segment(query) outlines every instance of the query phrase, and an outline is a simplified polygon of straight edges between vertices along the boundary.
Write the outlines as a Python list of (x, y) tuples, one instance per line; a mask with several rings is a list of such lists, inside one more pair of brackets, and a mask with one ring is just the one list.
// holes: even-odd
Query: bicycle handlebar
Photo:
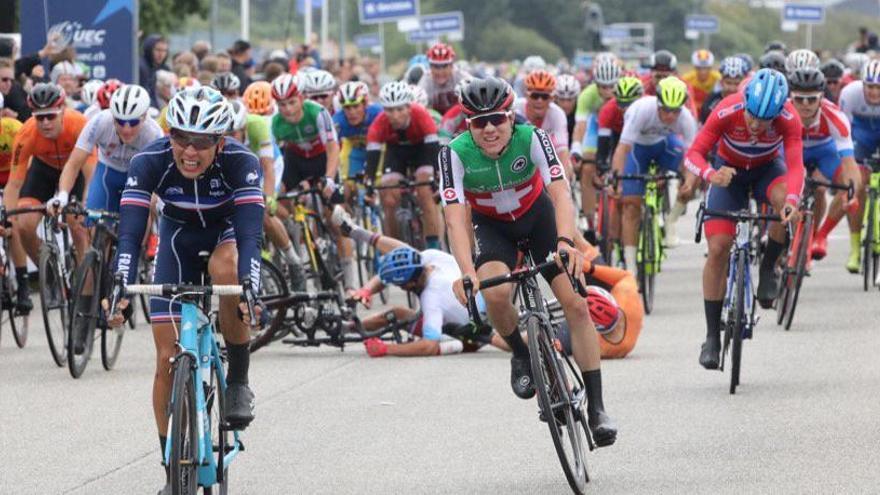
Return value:
[(208, 286), (184, 284), (132, 284), (125, 286), (124, 290), (126, 294), (138, 294), (169, 297), (186, 293), (199, 293), (207, 295), (218, 295), (222, 296), (235, 295), (241, 295), (243, 291), (242, 285), (208, 285)]
[(612, 175), (612, 179), (615, 184), (622, 180), (637, 180), (645, 182), (656, 182), (671, 179), (680, 178), (680, 173), (668, 171), (658, 174), (620, 174), (615, 171)]
[(852, 200), (855, 194), (854, 184), (851, 180), (845, 185), (834, 184), (832, 182), (810, 177), (806, 177), (805, 182), (809, 187), (825, 187), (829, 189), (843, 191), (847, 191), (847, 200)]
[(695, 234), (695, 243), (700, 244), (702, 237), (702, 230), (706, 215), (734, 220), (737, 222), (744, 222), (765, 220), (768, 221), (781, 221), (780, 215), (774, 214), (767, 214), (753, 213), (747, 210), (742, 210), (734, 212), (730, 211), (710, 209), (706, 208), (705, 201), (702, 201), (697, 213), (697, 226)]
[(437, 182), (433, 179), (425, 181), (410, 181), (406, 179), (401, 179), (397, 184), (389, 185), (384, 185), (374, 186), (373, 189), (377, 190), (400, 189), (404, 189), (412, 187), (434, 186)]

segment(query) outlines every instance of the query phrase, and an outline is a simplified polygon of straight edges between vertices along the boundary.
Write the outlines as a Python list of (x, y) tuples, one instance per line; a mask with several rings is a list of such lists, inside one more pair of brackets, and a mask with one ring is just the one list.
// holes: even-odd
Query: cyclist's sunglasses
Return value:
[(141, 118), (129, 119), (119, 119), (115, 119), (116, 124), (124, 128), (127, 124), (129, 127), (137, 127), (141, 122)]
[(55, 120), (58, 116), (60, 112), (55, 112), (51, 113), (48, 113), (36, 115), (34, 115), (34, 118), (38, 121), (51, 121)]
[(840, 79), (826, 79), (826, 84), (829, 85), (836, 85), (840, 83), (841, 82)]
[(659, 107), (658, 105), (658, 109), (666, 113), (673, 113), (677, 114), (681, 112), (682, 111), (682, 107), (675, 108), (671, 108), (660, 105)]
[(791, 99), (795, 102), (801, 104), (813, 104), (818, 102), (822, 97), (822, 95), (792, 95)]
[(533, 100), (549, 100), (551, 97), (551, 95), (547, 93), (535, 92), (530, 92), (528, 95), (529, 98)]
[(429, 68), (436, 69), (444, 69), (452, 66), (452, 64), (450, 63), (431, 63)]
[(495, 127), (497, 127), (508, 121), (509, 117), (508, 112), (496, 112), (475, 117), (468, 119), (468, 122), (471, 127), (478, 129), (483, 129), (490, 123)]
[(331, 93), (322, 93), (318, 94), (314, 94), (309, 96), (310, 101), (311, 100), (323, 100), (331, 97), (334, 95)]
[(215, 135), (190, 133), (172, 128), (170, 135), (172, 140), (178, 145), (184, 148), (188, 148), (191, 144), (197, 151), (203, 151), (217, 145), (222, 136)]

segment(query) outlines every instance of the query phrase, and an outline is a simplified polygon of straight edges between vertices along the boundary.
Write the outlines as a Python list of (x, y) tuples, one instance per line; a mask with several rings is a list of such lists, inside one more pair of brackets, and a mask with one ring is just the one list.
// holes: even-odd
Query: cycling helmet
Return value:
[(819, 69), (815, 68), (800, 68), (793, 71), (789, 74), (788, 81), (789, 86), (792, 91), (817, 92), (824, 92), (825, 88), (825, 77)]
[(831, 59), (826, 62), (820, 66), (820, 71), (822, 72), (826, 79), (832, 78), (833, 79), (839, 79), (843, 77), (845, 72), (845, 68), (843, 64), (839, 61), (835, 59)]
[(366, 83), (359, 81), (352, 81), (344, 83), (340, 88), (338, 93), (341, 106), (351, 106), (360, 104), (366, 102), (369, 94), (369, 89)]
[(97, 93), (103, 84), (104, 84), (102, 80), (94, 79), (85, 83), (81, 89), (80, 96), (82, 103), (87, 106), (91, 106), (96, 101)]
[(693, 52), (691, 58), (691, 62), (694, 67), (699, 68), (711, 68), (714, 63), (714, 55), (711, 51), (704, 49), (700, 49)]
[(392, 81), (382, 86), (379, 96), (380, 104), (384, 107), (397, 107), (410, 104), (412, 101), (412, 92), (409, 85), (402, 81)]
[(565, 74), (557, 77), (557, 83), (555, 91), (555, 97), (563, 99), (573, 99), (578, 97), (581, 91), (581, 86), (578, 80), (573, 75)]
[(83, 76), (82, 68), (77, 64), (66, 60), (62, 60), (53, 66), (50, 73), (50, 79), (52, 83), (57, 83), (59, 78), (64, 75), (69, 75), (78, 78)]
[(174, 129), (201, 134), (222, 135), (228, 132), (233, 125), (233, 115), (225, 98), (215, 89), (207, 87), (191, 88), (180, 91), (169, 102), (166, 117), (170, 129)]
[(421, 87), (416, 85), (409, 85), (412, 94), (411, 98), (413, 103), (416, 103), (424, 107), (428, 107), (429, 101), (428, 95), (426, 91)]
[(129, 120), (142, 118), (150, 108), (150, 97), (146, 90), (141, 86), (132, 84), (123, 86), (112, 95), (110, 105), (111, 112), (114, 118), (124, 120)]
[(379, 276), (383, 284), (403, 285), (413, 280), (422, 273), (423, 267), (420, 253), (416, 250), (407, 246), (403, 246), (393, 250), (381, 257), (378, 268)]
[(775, 40), (767, 43), (764, 48), (764, 52), (765, 54), (771, 51), (779, 51), (783, 53), (783, 55), (787, 53), (787, 47), (785, 43), (779, 40)]
[(781, 72), (785, 72), (786, 64), (786, 58), (783, 52), (773, 50), (775, 51), (770, 51), (761, 56), (759, 60), (759, 64), (761, 69), (769, 68)]
[(300, 90), (306, 95), (333, 93), (338, 85), (333, 75), (326, 71), (322, 70), (314, 70), (303, 74), (301, 79), (296, 82), (300, 85)]
[(455, 61), (456, 55), (455, 51), (451, 46), (444, 43), (438, 43), (427, 49), (429, 50), (425, 53), (430, 64), (449, 64)]
[(230, 107), (230, 111), (233, 116), (233, 124), (231, 130), (235, 131), (244, 129), (246, 127), (248, 112), (245, 104), (238, 100), (227, 100)]
[(462, 91), (474, 78), (470, 74), (465, 74), (458, 83), (455, 87), (455, 93), (456, 97), (459, 102), (461, 101), (461, 97)]
[(231, 72), (223, 72), (215, 75), (212, 82), (213, 87), (222, 93), (234, 91), (239, 91), (241, 83), (239, 77)]
[(592, 71), (593, 79), (597, 84), (605, 86), (614, 85), (620, 77), (621, 71), (616, 58), (607, 56), (604, 56), (594, 62)]
[(614, 95), (618, 104), (626, 105), (632, 103), (643, 95), (643, 86), (641, 82), (637, 77), (629, 76), (624, 76), (619, 79), (614, 89)]
[(63, 109), (65, 104), (66, 94), (63, 88), (53, 83), (39, 83), (34, 85), (29, 94), (27, 100), (28, 105), (35, 115), (46, 113), (55, 113)]
[(765, 68), (758, 71), (749, 82), (746, 88), (744, 97), (746, 109), (753, 117), (764, 120), (775, 119), (782, 111), (788, 95), (788, 86), (784, 77), (780, 72)]
[(273, 105), (272, 92), (272, 85), (266, 81), (257, 81), (247, 86), (243, 95), (243, 99), (248, 109), (249, 113), (253, 113), (259, 115), (266, 115), (272, 112)]
[(422, 66), (423, 68), (429, 64), (428, 57), (424, 54), (417, 54), (412, 56), (408, 62), (408, 67), (411, 68), (415, 66)]
[(619, 321), (622, 313), (618, 304), (612, 295), (606, 290), (598, 286), (586, 286), (587, 295), (586, 299), (591, 319), (595, 325), (597, 333), (604, 335), (612, 331)]
[(413, 65), (407, 69), (402, 79), (404, 81), (411, 85), (415, 85), (419, 83), (425, 72), (425, 67), (421, 65)]
[(528, 91), (533, 92), (546, 93), (550, 94), (555, 90), (557, 81), (554, 75), (545, 70), (536, 70), (529, 73), (526, 77), (524, 81), (525, 86)]
[(880, 84), (880, 60), (872, 60), (864, 65), (861, 72), (861, 80), (866, 84)]
[(847, 53), (844, 58), (844, 62), (850, 69), (853, 74), (860, 74), (863, 67), (871, 58), (865, 53), (854, 52), (852, 53)]
[(474, 78), (462, 89), (461, 96), (461, 101), (464, 113), (470, 116), (478, 114), (482, 114), (506, 110), (510, 107), (514, 99), (514, 92), (508, 83), (502, 79), (494, 77), (490, 77), (484, 79)]
[(797, 49), (788, 54), (785, 61), (785, 65), (786, 73), (789, 74), (796, 70), (805, 68), (818, 69), (820, 64), (819, 58), (813, 51), (805, 49)]
[(753, 57), (747, 53), (738, 53), (733, 56), (742, 59), (746, 66), (746, 73), (750, 72), (755, 65)]
[(112, 94), (122, 86), (122, 82), (117, 79), (110, 79), (105, 82), (97, 92), (95, 98), (101, 110), (109, 108)]
[(522, 64), (522, 68), (524, 72), (528, 73), (538, 69), (542, 69), (546, 68), (546, 63), (544, 59), (540, 56), (532, 55), (525, 58)]
[(686, 84), (675, 76), (669, 76), (659, 81), (656, 90), (657, 102), (659, 106), (670, 109), (678, 109), (684, 105), (688, 98), (688, 88)]
[(748, 72), (746, 62), (738, 57), (735, 56), (731, 57), (727, 57), (723, 59), (719, 67), (719, 71), (723, 78), (728, 78), (737, 79), (744, 78)]
[(677, 67), (677, 57), (671, 52), (667, 50), (658, 50), (651, 55), (650, 62), (650, 67), (652, 70), (667, 71), (675, 71)]
[(289, 99), (297, 96), (300, 93), (297, 82), (297, 78), (290, 74), (284, 74), (274, 79), (271, 85), (271, 91), (273, 99), (280, 101)]

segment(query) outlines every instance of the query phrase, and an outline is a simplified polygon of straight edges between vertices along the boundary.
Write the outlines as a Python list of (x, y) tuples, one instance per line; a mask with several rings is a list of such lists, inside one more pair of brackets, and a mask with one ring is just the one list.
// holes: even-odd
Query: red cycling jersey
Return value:
[(448, 134), (450, 138), (462, 133), (467, 130), (467, 125), (466, 116), (463, 111), (463, 107), (459, 102), (452, 107), (442, 116), (441, 127), (444, 132)]
[(799, 200), (805, 175), (803, 160), (801, 121), (790, 101), (786, 103), (780, 115), (775, 118), (769, 128), (758, 135), (752, 135), (747, 126), (745, 119), (745, 107), (743, 94), (739, 92), (725, 98), (717, 105), (696, 137), (685, 157), (685, 164), (688, 170), (706, 180), (710, 179), (716, 172), (705, 158), (718, 143), (717, 155), (730, 166), (743, 169), (749, 169), (765, 165), (777, 157), (783, 149), (786, 167), (787, 192), (786, 201), (796, 205)]
[(599, 129), (609, 129), (615, 133), (619, 134), (622, 133), (624, 118), (624, 110), (619, 107), (615, 99), (611, 98), (602, 105), (598, 115), (598, 125)]
[(380, 150), (382, 144), (405, 145), (419, 145), (425, 143), (438, 142), (438, 133), (436, 125), (432, 116), (425, 108), (417, 104), (410, 104), (410, 110), (411, 114), (409, 126), (404, 130), (398, 130), (393, 128), (385, 112), (380, 113), (369, 127), (367, 135), (367, 150)]

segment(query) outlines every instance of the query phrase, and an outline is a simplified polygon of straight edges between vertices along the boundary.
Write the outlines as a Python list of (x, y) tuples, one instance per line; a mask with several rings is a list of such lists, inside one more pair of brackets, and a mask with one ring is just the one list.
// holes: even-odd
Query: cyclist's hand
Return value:
[(690, 174), (688, 174), (685, 180), (684, 180), (679, 188), (678, 195), (677, 199), (683, 200), (692, 196), (695, 190), (698, 183), (698, 177)]
[(68, 203), (69, 198), (67, 193), (63, 191), (59, 191), (56, 195), (46, 202), (47, 213), (52, 216), (57, 216)]
[(101, 302), (108, 325), (113, 328), (117, 328), (123, 325), (127, 319), (131, 316), (131, 311), (129, 310), (130, 302), (127, 298), (121, 298), (117, 304), (116, 312), (111, 315), (110, 312), (110, 301), (105, 298)]
[(349, 290), (347, 295), (348, 299), (356, 301), (362, 304), (365, 308), (369, 309), (371, 306), (371, 302), (372, 294), (369, 289), (363, 288), (355, 290)]
[[(247, 303), (243, 301), (239, 303), (239, 310), (241, 315), (241, 319), (246, 325), (251, 325), (251, 320), (249, 311)], [(263, 307), (261, 303), (254, 304), (255, 322), (254, 326), (261, 326), (263, 321)]]
[(713, 174), (709, 180), (713, 184), (722, 187), (727, 187), (730, 183), (736, 174), (736, 170), (734, 168), (727, 166), (723, 166)]
[(472, 283), (472, 294), (476, 294), (479, 290), (479, 280), (475, 271), (471, 270), (463, 275), (462, 278), (455, 281), (453, 285), (453, 291), (456, 297), (461, 304), (466, 307), (468, 306), (467, 296), (464, 287), (464, 279), (469, 278)]
[[(584, 256), (582, 252), (563, 241), (557, 243), (556, 261), (558, 266), (561, 270), (565, 271), (581, 283), (585, 287), (585, 281), (583, 272), (584, 262)], [(567, 253), (568, 257), (567, 266), (562, 264), (561, 253)]]
[(790, 203), (786, 203), (782, 210), (780, 214), (781, 219), (783, 223), (792, 223), (797, 222), (800, 218), (800, 214), (798, 208)]
[(5, 224), (0, 223), (0, 236), (4, 237), (8, 237), (12, 235), (13, 229), (13, 225), (10, 218)]

